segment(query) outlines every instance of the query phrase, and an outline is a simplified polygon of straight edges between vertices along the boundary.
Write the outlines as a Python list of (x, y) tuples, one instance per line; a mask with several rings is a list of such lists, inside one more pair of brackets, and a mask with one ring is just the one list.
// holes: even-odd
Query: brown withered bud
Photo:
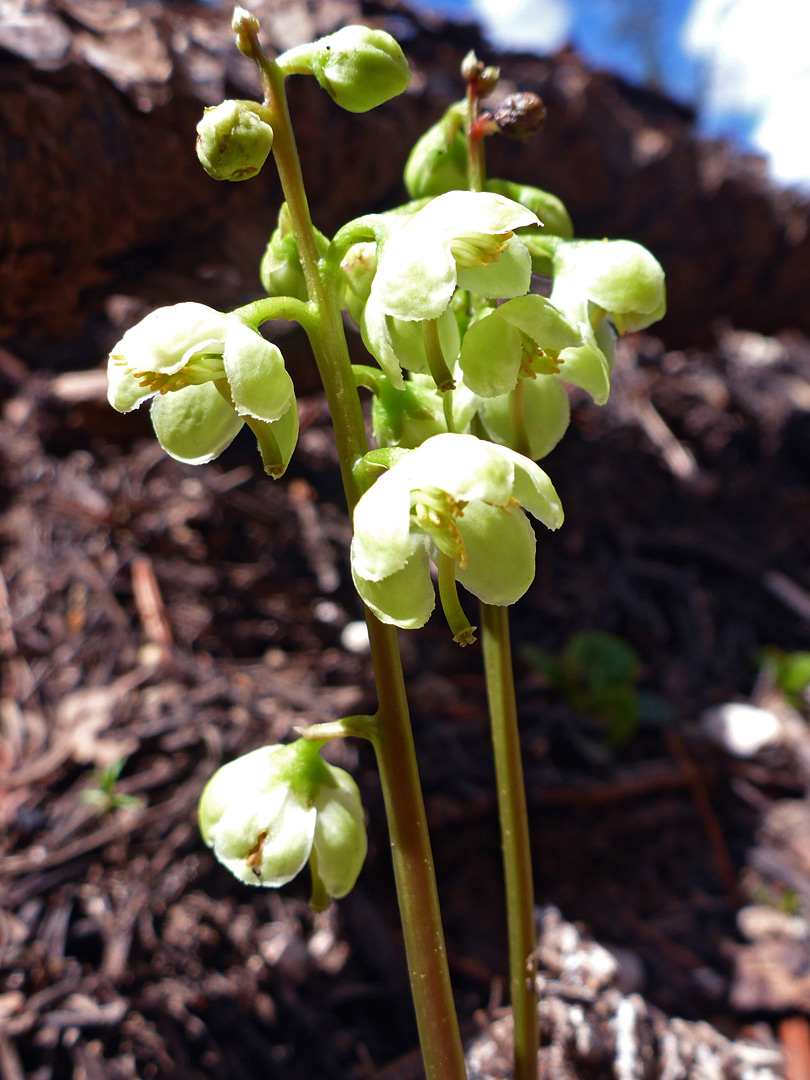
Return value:
[(501, 134), (520, 141), (526, 140), (542, 130), (547, 116), (547, 110), (541, 98), (534, 93), (522, 92), (507, 96), (491, 117)]

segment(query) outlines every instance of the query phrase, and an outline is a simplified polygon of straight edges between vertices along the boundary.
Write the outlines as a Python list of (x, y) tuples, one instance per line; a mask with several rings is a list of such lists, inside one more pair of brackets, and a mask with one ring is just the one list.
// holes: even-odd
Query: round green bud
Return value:
[[(260, 276), (263, 287), (269, 296), (289, 296), (305, 302), (308, 300), (308, 291), (297, 242), (293, 229), (288, 207), (286, 201), (280, 208), (277, 227), (274, 231), (266, 248), (260, 264)], [(328, 239), (316, 228), (314, 232), (319, 254), (323, 257), (329, 245)]]
[(411, 75), (407, 61), (399, 45), (392, 36), (383, 31), (352, 24), (311, 44), (292, 49), (278, 57), (277, 62), (285, 74), (304, 73), (312, 74), (338, 105), (350, 112), (365, 112), (400, 94), (408, 87)]
[(268, 121), (269, 111), (260, 104), (250, 101), (228, 100), (217, 106), (206, 108), (203, 116), (197, 126), (198, 137), (196, 147), (199, 159), (208, 174), (216, 180), (239, 181), (249, 179), (260, 171), (271, 150), (273, 142), (273, 130)]
[(467, 151), (463, 128), (464, 124), (465, 103), (460, 102), (452, 104), (442, 118), (427, 131), (414, 145), (405, 167), (404, 182), (412, 199), (440, 195), (452, 190), (465, 190), (468, 186)]

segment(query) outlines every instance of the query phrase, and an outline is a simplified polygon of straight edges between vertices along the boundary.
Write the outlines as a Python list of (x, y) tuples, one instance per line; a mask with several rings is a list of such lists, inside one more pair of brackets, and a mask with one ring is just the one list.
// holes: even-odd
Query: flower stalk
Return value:
[(538, 1000), (533, 976), (536, 939), (531, 851), (524, 778), (521, 756), (510, 639), (509, 609), (481, 603), (481, 633), (496, 778), (505, 883), (509, 948), (510, 990), (514, 1022), (514, 1080), (537, 1080), (537, 1059), (539, 1048)]
[[(371, 739), (377, 758), (389, 826), (393, 865), (412, 991), (427, 1080), (465, 1080), (466, 1071), (452, 992), (430, 843), (395, 628), (383, 625), (365, 608), (379, 706), (378, 721)], [(244, 28), (251, 56), (259, 67), (274, 134), (273, 153), (298, 244), (311, 304), (319, 314), (307, 329), (331, 413), (347, 504), (351, 514), (360, 496), (352, 468), (369, 448), (337, 300), (320, 272), (318, 252), (280, 68), (267, 58), (252, 27)]]

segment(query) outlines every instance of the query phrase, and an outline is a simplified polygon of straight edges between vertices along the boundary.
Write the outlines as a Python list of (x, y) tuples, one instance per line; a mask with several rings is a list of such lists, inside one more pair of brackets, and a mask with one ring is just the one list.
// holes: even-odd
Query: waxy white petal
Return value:
[(352, 544), (352, 565), (361, 577), (370, 581), (379, 581), (402, 569), (412, 555), (412, 545), (410, 537), (410, 492), (409, 473), (395, 467), (380, 476), (358, 502), (353, 515), (354, 538)]
[(408, 471), (412, 489), (438, 489), (458, 501), (468, 502), (478, 499), (498, 505), (505, 505), (511, 496), (514, 477), (513, 463), (500, 452), (500, 448), (471, 435), (445, 433), (434, 436), (401, 462), (402, 467)]
[(224, 345), (223, 362), (235, 410), (241, 415), (269, 422), (278, 420), (288, 409), (294, 393), (293, 383), (285, 367), (283, 356), (278, 348), (236, 317), (229, 317)]
[(352, 548), (352, 574), (354, 583), (361, 598), (380, 621), (407, 629), (418, 629), (428, 621), (435, 605), (435, 594), (430, 572), (427, 537), (417, 534), (411, 537), (410, 555), (406, 563), (399, 569), (383, 579), (375, 581), (362, 577), (357, 570), (354, 541)]
[(336, 786), (323, 786), (315, 799), (317, 814), (314, 837), (314, 848), (318, 858), (318, 872), (328, 894), (337, 899), (343, 897), (353, 888), (365, 860), (367, 845), (364, 816), (359, 790), (354, 780), (345, 770), (326, 765)]
[(536, 538), (533, 529), (524, 512), (518, 507), (506, 509), (477, 502), (469, 506), (458, 524), (467, 552), (468, 560), (466, 568), (457, 567), (456, 578), (466, 588), (486, 604), (505, 605), (514, 603), (524, 595), (535, 575)]
[(216, 458), (234, 439), (244, 422), (219, 392), (214, 384), (209, 382), (156, 396), (151, 405), (151, 418), (156, 435), (163, 449), (174, 458), (189, 464), (204, 464)]

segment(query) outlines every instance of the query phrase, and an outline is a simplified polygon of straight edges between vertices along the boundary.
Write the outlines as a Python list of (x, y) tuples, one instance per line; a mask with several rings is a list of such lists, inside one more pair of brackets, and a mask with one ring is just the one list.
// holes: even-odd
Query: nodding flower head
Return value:
[(318, 743), (302, 739), (290, 744), (263, 747), (222, 766), (206, 785), (199, 803), (199, 820), (202, 837), (218, 858), (242, 883), (276, 888), (292, 880), (309, 863), (312, 877), (314, 906), (324, 907), (328, 897), (343, 898), (352, 888), (362, 867), (367, 849), (363, 810), (357, 785), (347, 772), (329, 764), (320, 757)]
[(182, 303), (154, 311), (124, 335), (112, 350), (108, 362), (108, 400), (119, 412), (129, 412), (152, 398), (151, 415), (158, 439), (169, 455), (193, 465), (210, 461), (223, 451), (246, 422), (254, 431), (268, 472), (275, 477), (285, 470), (297, 438), (298, 422), (292, 383), (279, 350), (235, 315), (223, 314), (199, 303)]
[(561, 524), (563, 516), (559, 499), (547, 475), (532, 461), (507, 448), (466, 435), (444, 433), (429, 438), (417, 449), (405, 454), (364, 493), (355, 510), (351, 568), (360, 596), (382, 621), (406, 628), (423, 626), (432, 612), (435, 600), (429, 561), (438, 564), (441, 600), (457, 640), (463, 637), (453, 599), (456, 580), (485, 603), (499, 605), (513, 604), (526, 591), (534, 576), (535, 536), (523, 508), (553, 530)]

